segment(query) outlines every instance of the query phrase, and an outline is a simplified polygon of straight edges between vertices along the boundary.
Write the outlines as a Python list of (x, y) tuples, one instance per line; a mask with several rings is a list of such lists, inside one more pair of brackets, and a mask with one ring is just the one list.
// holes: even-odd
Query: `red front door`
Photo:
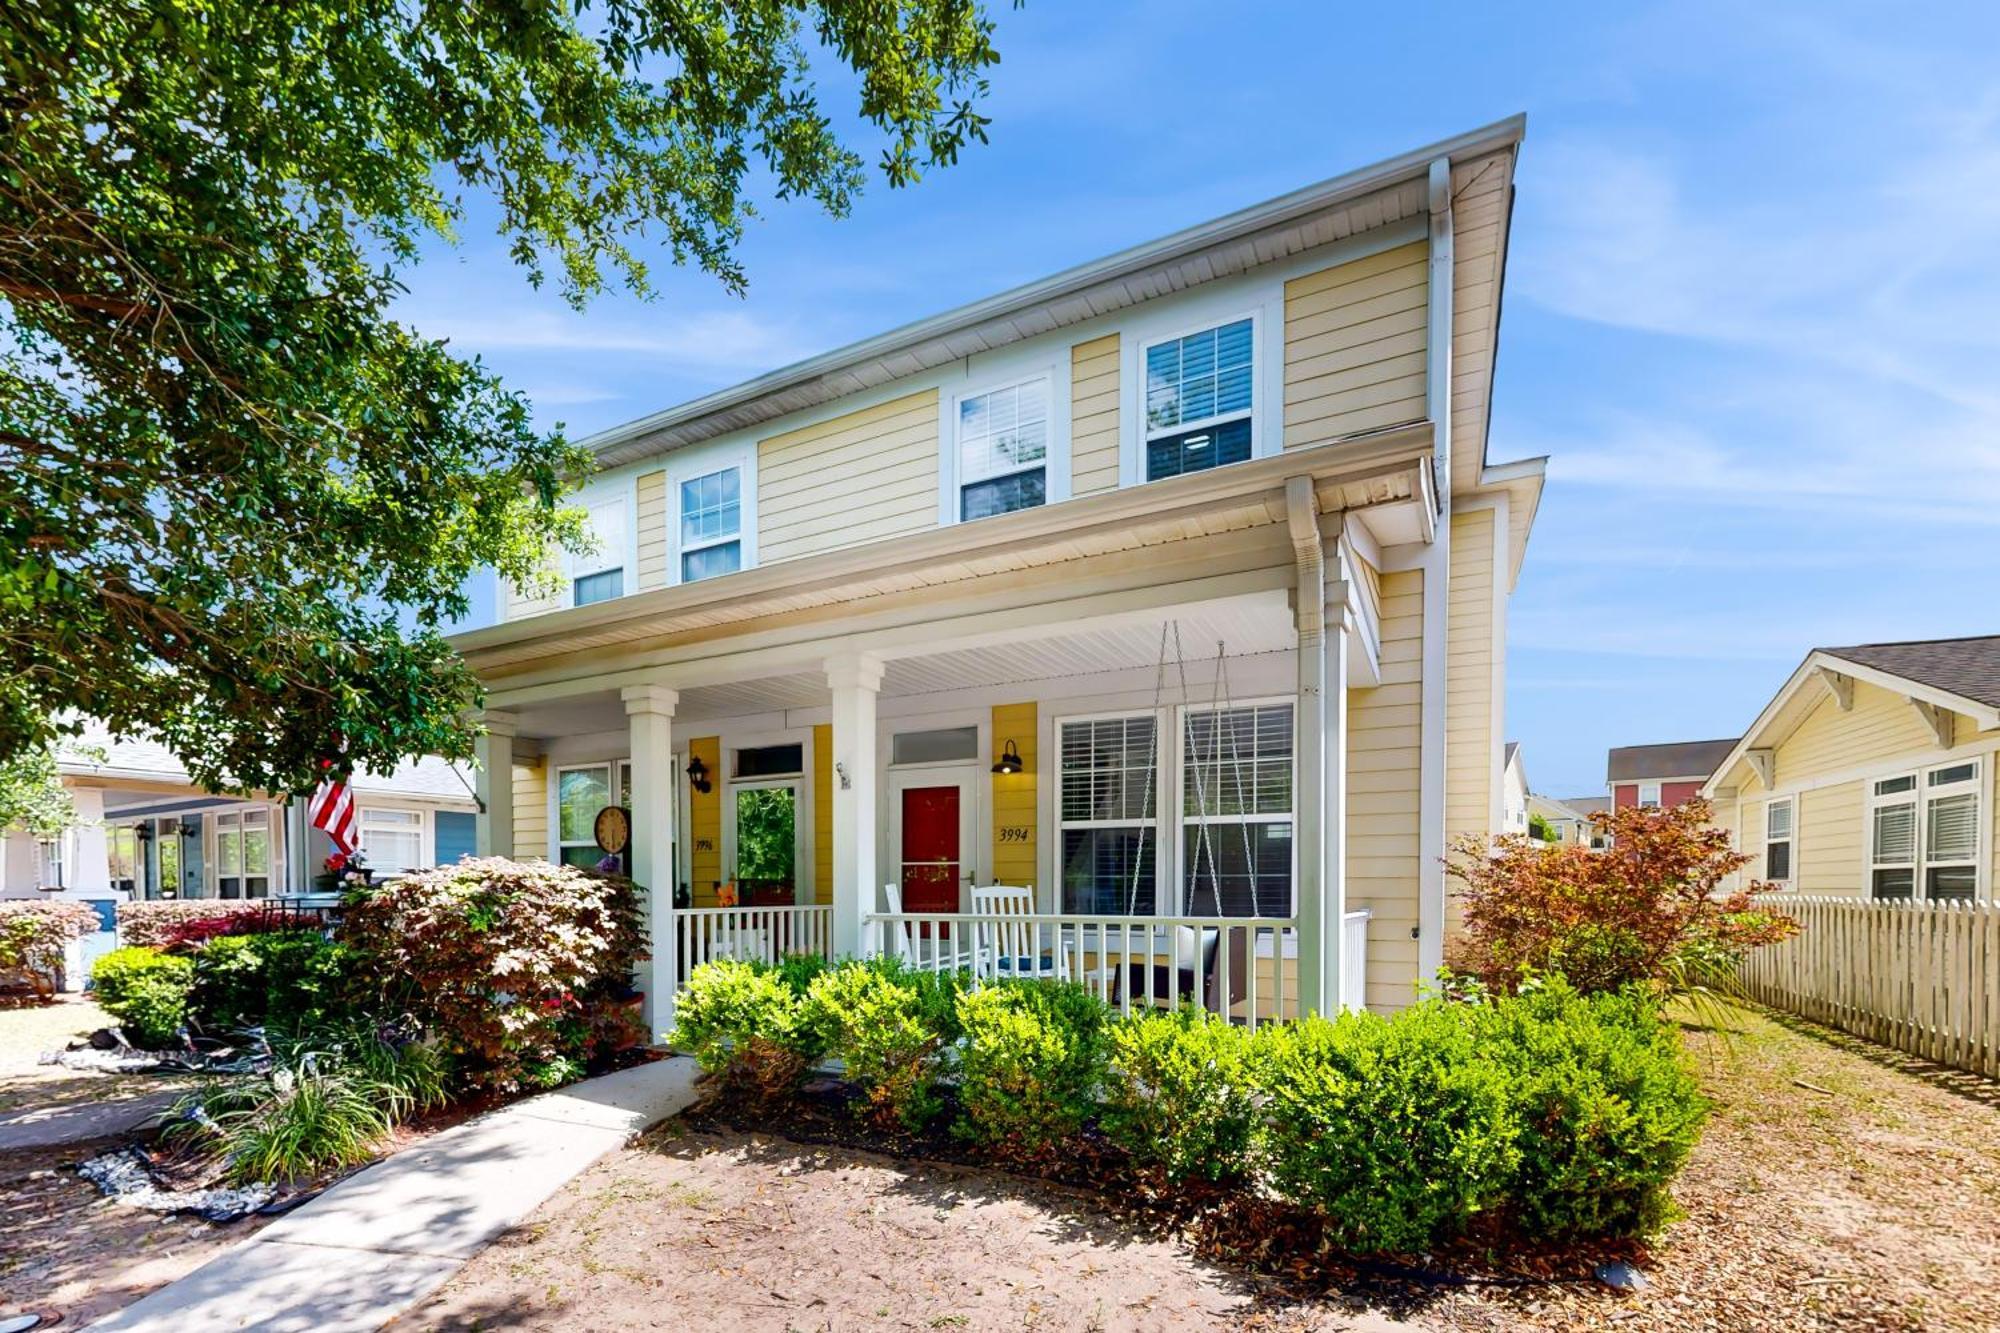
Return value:
[(908, 787), (901, 792), (901, 887), (905, 911), (916, 913), (954, 913), (958, 911), (960, 878), (963, 870), (961, 840), (961, 788), (955, 784), (927, 787)]

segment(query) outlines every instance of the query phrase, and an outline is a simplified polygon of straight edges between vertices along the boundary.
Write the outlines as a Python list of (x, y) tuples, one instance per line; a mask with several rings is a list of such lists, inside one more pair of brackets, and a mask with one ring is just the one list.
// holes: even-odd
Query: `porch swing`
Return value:
[[(1174, 926), (1166, 964), (1159, 963), (1149, 947), (1148, 962), (1123, 962), (1119, 984), (1143, 992), (1146, 1003), (1178, 1004), (1200, 993), (1203, 1006), (1226, 1015), (1247, 990), (1251, 930), (1243, 926)], [(1196, 879), (1206, 868), (1208, 917), (1223, 918), (1222, 879), (1210, 820), (1223, 811), (1210, 805), (1207, 771), (1212, 765), (1219, 785), (1227, 740), (1236, 811), (1241, 816), (1248, 808), (1234, 726), (1225, 723), (1225, 713), (1233, 709), (1225, 644), (1218, 639), (1207, 714), (1206, 752), (1183, 712), (1180, 741), (1190, 754), (1183, 771), (1191, 771), (1195, 798), (1196, 836), (1186, 873), (1180, 874), (1176, 898), (1177, 916), (1196, 917), (1200, 895)], [(1183, 710), (1192, 699), (1178, 620), (1163, 622), (1153, 694), (1153, 716), (1159, 717), (1164, 706), (1169, 639)], [(1125, 915), (1137, 916), (1147, 838), (1155, 824), (1142, 822), (1131, 864)], [(1260, 898), (1259, 875), (1247, 821), (1238, 820), (1253, 915)], [(1158, 788), (1159, 746), (1157, 737), (1149, 752), (1140, 808), (1142, 817), (1153, 805)]]

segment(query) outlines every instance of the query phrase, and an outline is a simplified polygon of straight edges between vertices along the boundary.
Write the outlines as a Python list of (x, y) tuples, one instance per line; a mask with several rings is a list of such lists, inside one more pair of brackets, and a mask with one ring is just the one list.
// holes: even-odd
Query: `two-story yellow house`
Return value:
[(952, 924), (907, 919), (994, 909), (989, 884), (1032, 888), (1032, 966), (1064, 964), (1118, 995), (1107, 930), (1156, 943), (1162, 964), (1206, 971), (1241, 1014), (1246, 985), (1285, 1011), (1405, 1004), (1440, 961), (1448, 898), (1441, 863), (1448, 839), (1500, 826), (1505, 617), (1542, 487), (1543, 460), (1487, 464), (1488, 417), (1518, 145), (1517, 117), (835, 350), (591, 438), (602, 469), (581, 491), (601, 548), (569, 563), (557, 599), (502, 595), (503, 621), (454, 640), (489, 689), (479, 841), (483, 850), (595, 863), (603, 808), (630, 811), (629, 868), (642, 884), (684, 886), (691, 908), (652, 913), (655, 1020), (692, 959), (804, 946), (844, 955), (879, 946), (884, 929), (934, 940)]

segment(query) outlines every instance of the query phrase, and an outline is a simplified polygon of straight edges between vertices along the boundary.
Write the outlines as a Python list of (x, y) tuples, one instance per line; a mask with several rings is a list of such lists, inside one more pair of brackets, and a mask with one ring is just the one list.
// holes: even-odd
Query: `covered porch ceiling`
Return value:
[[(968, 690), (1015, 689), (1027, 700), (1049, 683), (1109, 679), (1137, 671), (1151, 676), (1160, 669), (1163, 627), (1166, 632), (1166, 672), (1171, 686), (1184, 675), (1191, 688), (1207, 689), (1214, 677), (1218, 644), (1232, 662), (1287, 652), (1297, 643), (1289, 597), (1279, 589), (981, 639), (905, 645), (885, 651), (881, 701), (893, 711), (922, 711), (922, 700)], [(692, 684), (679, 688), (676, 725), (768, 714), (826, 710), (832, 697), (824, 669), (788, 669), (759, 677)], [(627, 724), (618, 687), (606, 686), (533, 702), (507, 704), (522, 737), (545, 738), (616, 731)]]

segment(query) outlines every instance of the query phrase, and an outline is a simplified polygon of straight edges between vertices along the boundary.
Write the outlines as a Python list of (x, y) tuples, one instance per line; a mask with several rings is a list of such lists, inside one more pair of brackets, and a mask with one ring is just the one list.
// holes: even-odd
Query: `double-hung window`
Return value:
[(1188, 709), (1183, 714), (1181, 778), (1183, 911), (1198, 915), (1286, 917), (1292, 914), (1294, 733), (1292, 705), (1288, 702), (1216, 709)]
[(1930, 900), (1971, 901), (1977, 894), (1981, 814), (1979, 761), (1967, 761), (1928, 770), (1925, 775), (1924, 798), (1924, 889)]
[(1047, 470), (1051, 429), (1050, 415), (1051, 383), (1046, 375), (959, 398), (955, 422), (959, 519), (970, 520), (1043, 505), (1048, 499)]
[(682, 481), (679, 486), (680, 524), (680, 581), (690, 582), (739, 571), (742, 567), (742, 538), (741, 469), (728, 467)]
[(1795, 801), (1791, 798), (1770, 801), (1765, 808), (1765, 865), (1763, 879), (1775, 885), (1788, 887), (1793, 878), (1793, 856)]
[(1982, 760), (1970, 759), (1871, 781), (1868, 824), (1870, 892), (1877, 899), (1971, 900), (1978, 894), (1981, 811)]
[(1249, 317), (1145, 345), (1142, 353), (1145, 388), (1144, 425), (1144, 475), (1149, 482), (1250, 459), (1253, 453), (1255, 322)]
[(272, 859), (270, 813), (268, 809), (258, 808), (223, 812), (216, 816), (217, 889), (222, 898), (254, 898), (269, 896)]
[(1659, 782), (1638, 783), (1637, 796), (1637, 803), (1640, 808), (1659, 808), (1662, 803), (1662, 786)]
[(625, 565), (627, 550), (627, 516), (624, 498), (614, 498), (587, 505), (588, 528), (594, 543), (593, 550), (572, 556), (572, 605), (579, 607), (617, 598), (625, 592)]
[(421, 811), (376, 807), (361, 807), (358, 813), (359, 845), (368, 866), (379, 876), (396, 876), (424, 867), (423, 817)]
[(1156, 870), (1158, 851), (1158, 726), (1154, 713), (1116, 717), (1068, 719), (1059, 722), (1058, 813), (1062, 910), (1078, 914), (1151, 915), (1156, 912)]

